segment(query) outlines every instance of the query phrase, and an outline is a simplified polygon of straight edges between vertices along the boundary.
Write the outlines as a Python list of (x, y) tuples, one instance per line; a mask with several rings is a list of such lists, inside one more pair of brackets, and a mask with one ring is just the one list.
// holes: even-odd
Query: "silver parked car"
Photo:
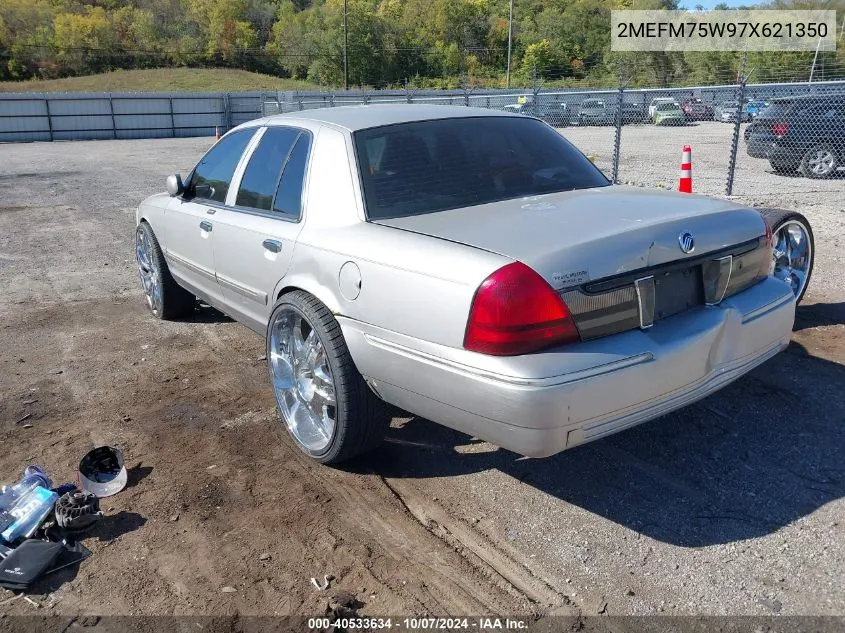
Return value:
[(741, 122), (749, 121), (751, 117), (745, 109), (741, 110), (738, 102), (725, 102), (714, 107), (714, 120), (722, 122), (735, 122), (739, 116)]
[(772, 241), (767, 224), (757, 211), (724, 200), (613, 185), (585, 156), (546, 123), (516, 114), (461, 107), (410, 105), (371, 105), (290, 113), (249, 122), (229, 132), (207, 152), (187, 177), (169, 176), (166, 192), (144, 200), (137, 211), (137, 260), (147, 304), (159, 319), (185, 316), (200, 298), (266, 337), (268, 369), (281, 416), (297, 446), (322, 463), (342, 461), (373, 447), (380, 439), (391, 415), (384, 402), (527, 456), (547, 456), (638, 424), (705, 397), (776, 354), (789, 343), (796, 305), (790, 286), (772, 276)]

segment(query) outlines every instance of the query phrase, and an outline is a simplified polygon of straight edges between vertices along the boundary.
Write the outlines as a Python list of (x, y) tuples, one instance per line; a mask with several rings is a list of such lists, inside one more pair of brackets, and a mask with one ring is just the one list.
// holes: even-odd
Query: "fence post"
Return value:
[(472, 91), (469, 87), (466, 75), (463, 75), (461, 79), (461, 88), (464, 94), (464, 103), (465, 107), (470, 107), (470, 94)]
[(117, 139), (115, 115), (114, 111), (113, 98), (111, 93), (109, 93), (109, 102), (111, 119), (113, 135), (113, 139)]
[(233, 126), (233, 120), (231, 108), (230, 97), (230, 93), (224, 93), (224, 105), (225, 119), (226, 131), (230, 130)]
[(745, 71), (747, 57), (747, 53), (744, 53), (741, 61), (737, 99), (738, 107), (736, 118), (734, 125), (730, 154), (726, 186), (726, 196), (733, 196), (733, 190), (736, 162), (739, 140), (741, 122), (745, 105), (745, 91), (747, 78)]
[(173, 104), (173, 99), (171, 96), (169, 99), (169, 110), (171, 125), (171, 129), (172, 137), (174, 138), (176, 137), (175, 132), (175, 120)]
[(537, 69), (535, 64), (532, 68), (532, 92), (533, 96), (532, 101), (532, 106), (533, 116), (538, 117), (538, 105), (537, 101), (540, 90), (540, 85), (537, 76)]
[(47, 113), (48, 126), (50, 141), (54, 141), (54, 134), (53, 130), (51, 114), (50, 110), (49, 99), (45, 97), (44, 102), (45, 100), (46, 115)]
[(612, 165), (612, 183), (618, 183), (620, 153), (623, 118), (622, 118), (624, 98), (624, 90), (626, 83), (624, 75), (624, 64), (620, 58), (619, 67), (619, 82), (615, 122), (615, 130)]

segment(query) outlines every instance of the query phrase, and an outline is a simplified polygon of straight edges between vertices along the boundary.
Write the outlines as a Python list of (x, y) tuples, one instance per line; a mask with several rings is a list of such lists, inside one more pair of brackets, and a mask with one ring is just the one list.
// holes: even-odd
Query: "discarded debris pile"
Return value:
[(27, 591), (35, 581), (44, 576), (79, 563), (92, 554), (80, 541), (97, 523), (102, 516), (98, 499), (114, 495), (125, 487), (128, 478), (122, 455), (116, 448), (104, 446), (93, 449), (80, 462), (77, 484), (65, 483), (54, 488), (51, 480), (41, 468), (33, 465), (26, 467), (23, 478), (16, 483), (4, 486), (0, 492), (0, 586), (12, 590)]

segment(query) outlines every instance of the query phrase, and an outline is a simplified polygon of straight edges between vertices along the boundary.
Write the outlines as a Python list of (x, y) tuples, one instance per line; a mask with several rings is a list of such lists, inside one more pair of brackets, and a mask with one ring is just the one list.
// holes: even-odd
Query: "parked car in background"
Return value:
[(681, 104), (681, 107), (684, 112), (687, 119), (691, 121), (711, 120), (713, 116), (713, 108), (698, 98), (694, 98), (688, 100)]
[(735, 122), (739, 116), (741, 122), (750, 120), (750, 116), (745, 109), (740, 110), (739, 103), (734, 101), (717, 104), (714, 109), (714, 120), (722, 122)]
[(674, 103), (679, 105), (677, 99), (670, 97), (659, 97), (652, 100), (648, 108), (648, 119), (653, 120), (654, 115), (658, 105), (662, 103)]
[(745, 111), (751, 119), (756, 116), (762, 112), (769, 105), (768, 101), (760, 99), (751, 99), (746, 105)]
[[(771, 275), (773, 256), (771, 227), (756, 209), (727, 201), (612, 184), (579, 150), (545, 124), (526, 116), (466, 107), (396, 104), (329, 108), (265, 117), (237, 126), (212, 146), (186, 178), (168, 176), (166, 192), (145, 199), (136, 211), (135, 252), (144, 298), (154, 317), (177, 319), (194, 311), (197, 296), (264, 336), (269, 376), (281, 419), (296, 446), (319, 463), (337, 463), (375, 447), (390, 424), (391, 405), (524, 455), (543, 457), (621, 431), (699, 400), (739, 378), (790, 345), (796, 300), (789, 286)], [(259, 433), (249, 441), (268, 441)]]
[(605, 101), (600, 99), (591, 98), (585, 100), (580, 104), (575, 121), (579, 125), (607, 125), (614, 123), (614, 113)]
[[(622, 124), (641, 123), (647, 121), (647, 110), (644, 104), (631, 102), (623, 102), (621, 109), (621, 120)], [(609, 108), (614, 125), (616, 120), (616, 114), (619, 107), (618, 103), (613, 103)]]
[(540, 119), (555, 127), (564, 127), (569, 124), (570, 112), (566, 103), (542, 103), (535, 106), (533, 102), (528, 102), (524, 103), (510, 104), (502, 108), (504, 111), (532, 116)]
[(845, 95), (826, 95), (779, 98), (772, 100), (770, 106), (760, 113), (749, 126), (750, 132), (747, 139), (747, 153), (752, 157), (768, 159), (773, 169), (781, 173), (794, 173), (798, 171), (808, 178), (829, 178), (836, 175), (841, 167), (845, 166)]
[(686, 123), (686, 115), (677, 102), (668, 103), (664, 102), (657, 105), (652, 119), (655, 125), (682, 125)]

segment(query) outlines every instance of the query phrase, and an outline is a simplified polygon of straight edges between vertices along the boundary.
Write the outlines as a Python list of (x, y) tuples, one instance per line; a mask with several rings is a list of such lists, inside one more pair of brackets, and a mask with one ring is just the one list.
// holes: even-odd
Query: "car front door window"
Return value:
[(235, 132), (224, 137), (208, 151), (193, 171), (187, 192), (187, 197), (217, 202), (224, 203), (235, 170), (247, 145), (255, 132), (255, 129), (243, 129)]

